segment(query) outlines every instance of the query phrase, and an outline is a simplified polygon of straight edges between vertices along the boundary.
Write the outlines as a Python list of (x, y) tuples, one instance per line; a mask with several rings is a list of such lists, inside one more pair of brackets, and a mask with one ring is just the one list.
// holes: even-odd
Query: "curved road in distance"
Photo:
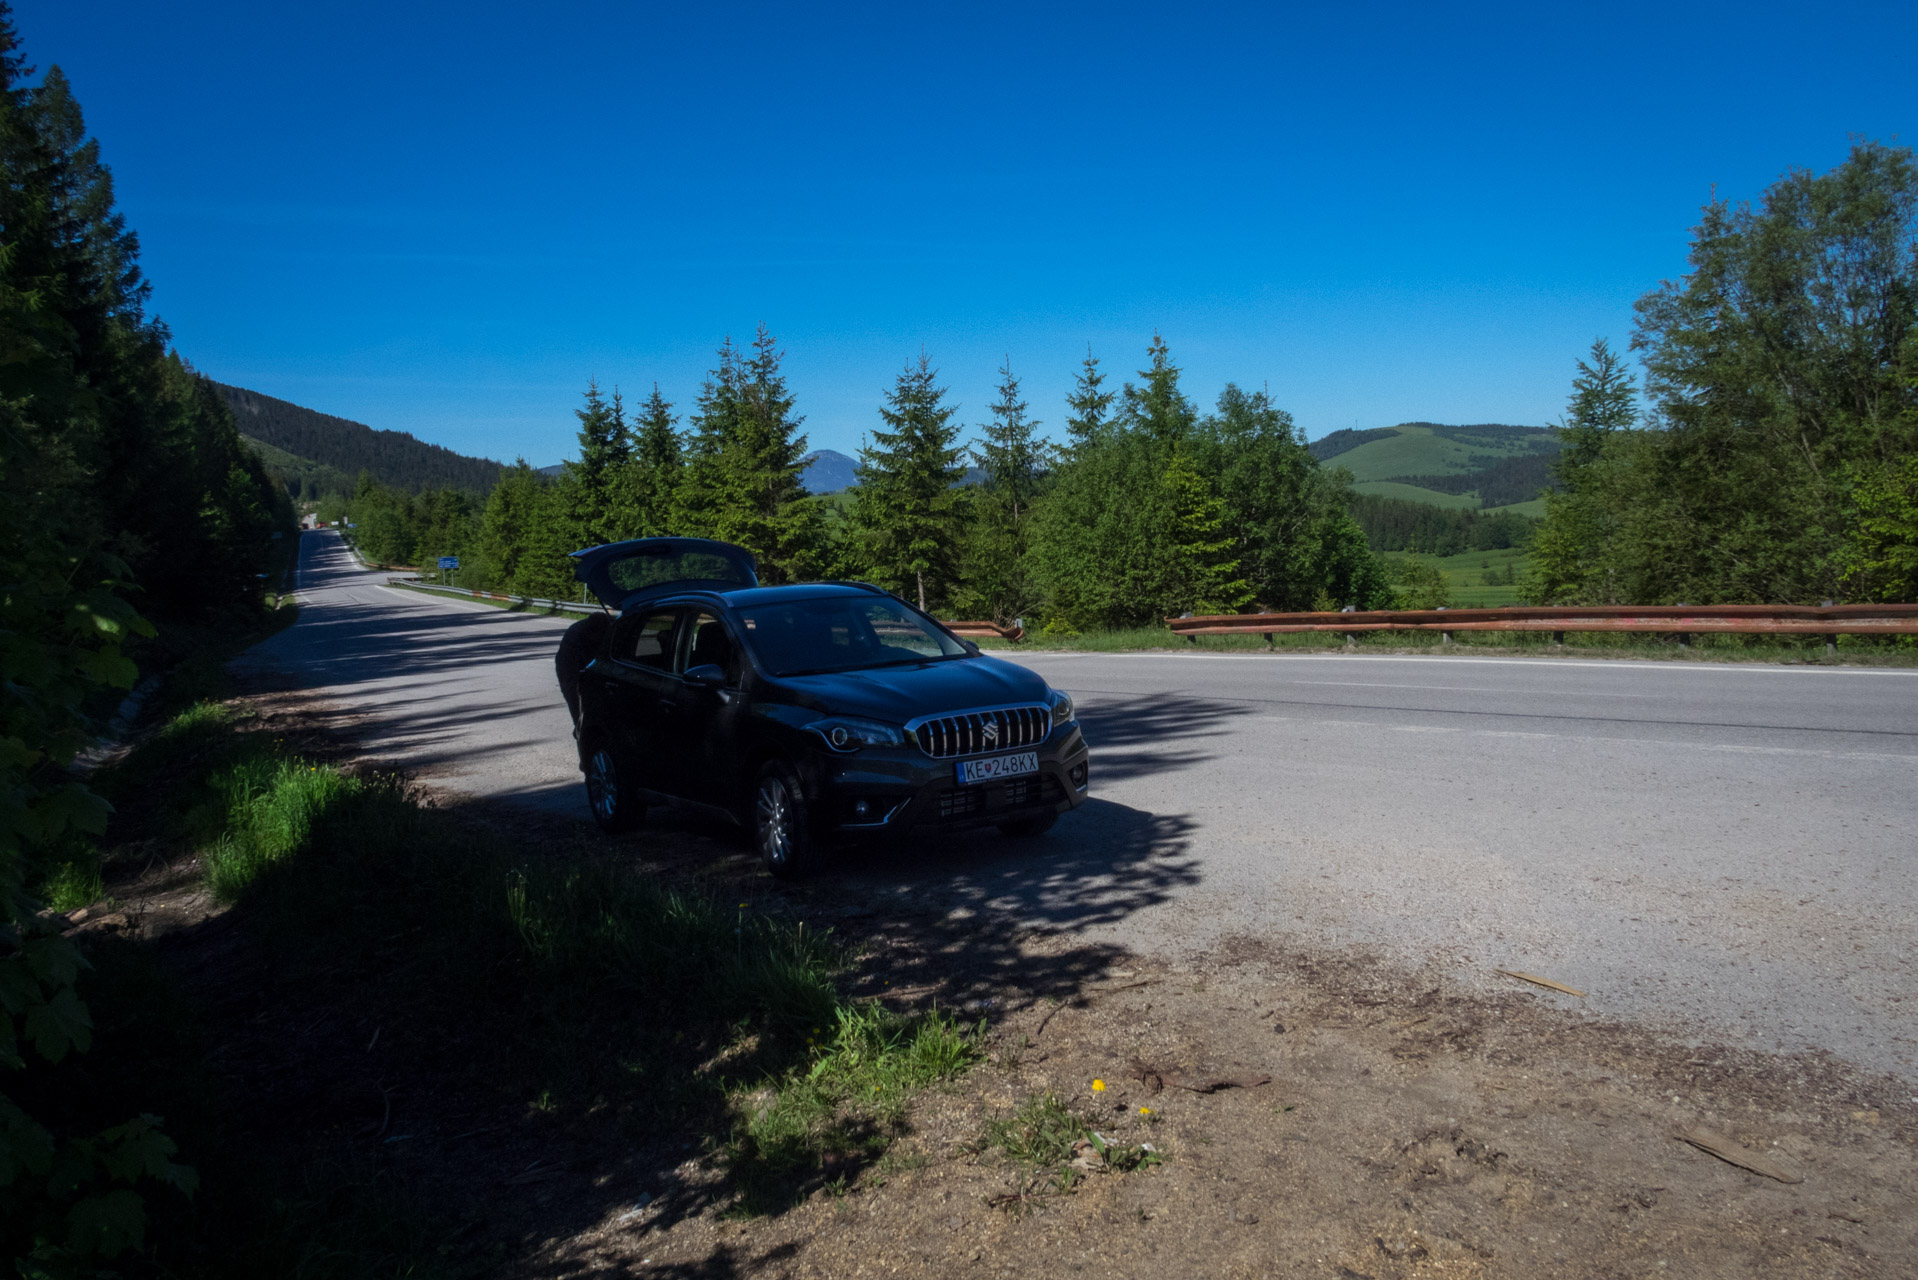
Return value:
[[(1644, 1020), (1683, 1035), (1773, 1050), (1825, 1049), (1868, 1067), (1918, 1079), (1918, 670), (1427, 656), (1029, 653), (1016, 659), (1076, 696), (1094, 753), (1093, 800), (1040, 841), (1009, 842), (993, 834), (915, 844), (910, 855), (855, 860), (827, 873), (852, 897), (897, 894), (1176, 956), (1245, 937), (1282, 946), (1356, 944), (1411, 964), (1450, 963), (1461, 980), (1502, 985), (1494, 967), (1536, 972), (1587, 990), (1592, 1013)], [(355, 566), (332, 533), (304, 537), (300, 622), (242, 659), (283, 669), (324, 697), (366, 716), (369, 743), (449, 787), (587, 817), (550, 658), (563, 623), (391, 589)]]

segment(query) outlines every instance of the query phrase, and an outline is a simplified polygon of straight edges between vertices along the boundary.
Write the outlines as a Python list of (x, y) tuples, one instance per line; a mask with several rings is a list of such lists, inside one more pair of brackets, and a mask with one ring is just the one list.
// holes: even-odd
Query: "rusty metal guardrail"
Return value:
[(414, 578), (400, 577), (388, 577), (387, 584), (432, 593), (469, 598), (494, 600), (547, 611), (586, 615), (607, 612), (598, 604), (537, 598), (427, 583)]
[(1192, 616), (1166, 619), (1171, 631), (1192, 641), (1199, 635), (1260, 634), (1268, 640), (1277, 633), (1331, 632), (1353, 637), (1364, 631), (1438, 631), (1447, 643), (1456, 631), (1551, 632), (1559, 644), (1567, 632), (1620, 632), (1676, 635), (1683, 644), (1694, 634), (1763, 634), (1854, 635), (1918, 635), (1918, 604), (1861, 604), (1821, 606), (1766, 605), (1553, 607), (1517, 606), (1500, 608), (1244, 614)]
[(966, 638), (997, 638), (1016, 642), (1022, 639), (1025, 633), (1022, 626), (1017, 624), (1007, 627), (988, 621), (944, 621), (941, 625), (954, 634)]

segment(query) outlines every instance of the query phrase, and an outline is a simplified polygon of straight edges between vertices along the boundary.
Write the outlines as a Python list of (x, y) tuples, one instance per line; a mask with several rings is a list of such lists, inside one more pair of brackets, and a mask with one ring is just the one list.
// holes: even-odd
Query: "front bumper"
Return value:
[(957, 758), (933, 759), (915, 747), (869, 748), (847, 755), (823, 754), (816, 760), (816, 794), (808, 796), (820, 833), (853, 839), (893, 836), (912, 830), (957, 830), (1069, 811), (1083, 803), (1089, 792), (1089, 754), (1076, 720), (1059, 727), (1038, 749), (1039, 773), (963, 787), (957, 781)]

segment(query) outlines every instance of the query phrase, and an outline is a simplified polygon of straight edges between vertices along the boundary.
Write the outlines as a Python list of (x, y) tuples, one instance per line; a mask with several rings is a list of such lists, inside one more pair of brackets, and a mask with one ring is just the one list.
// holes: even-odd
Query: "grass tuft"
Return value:
[(721, 1155), (741, 1188), (740, 1210), (748, 1213), (771, 1212), (795, 1202), (814, 1189), (838, 1184), (845, 1189), (904, 1132), (906, 1103), (915, 1092), (962, 1075), (980, 1056), (976, 1030), (937, 1010), (917, 1015), (898, 1014), (876, 1004), (839, 1005), (829, 1023), (808, 1034), (807, 1055), (799, 1064), (755, 1089), (741, 1084), (733, 1090), (734, 1128)]
[(215, 840), (200, 851), (210, 886), (222, 901), (233, 902), (267, 868), (305, 849), (318, 823), (333, 809), (362, 791), (363, 783), (334, 769), (297, 758), (277, 759), (263, 751), (247, 755), (216, 773), (210, 787), (225, 805), (223, 828)]

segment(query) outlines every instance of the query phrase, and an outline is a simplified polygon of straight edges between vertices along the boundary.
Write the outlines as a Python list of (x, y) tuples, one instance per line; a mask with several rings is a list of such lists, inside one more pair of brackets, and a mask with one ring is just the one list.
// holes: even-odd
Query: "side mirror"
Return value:
[(969, 655), (978, 656), (981, 652), (980, 647), (971, 640), (961, 639), (960, 642)]
[(727, 681), (723, 668), (713, 664), (702, 664), (688, 669), (684, 674), (684, 678), (688, 683), (697, 687), (715, 689), (723, 687)]

